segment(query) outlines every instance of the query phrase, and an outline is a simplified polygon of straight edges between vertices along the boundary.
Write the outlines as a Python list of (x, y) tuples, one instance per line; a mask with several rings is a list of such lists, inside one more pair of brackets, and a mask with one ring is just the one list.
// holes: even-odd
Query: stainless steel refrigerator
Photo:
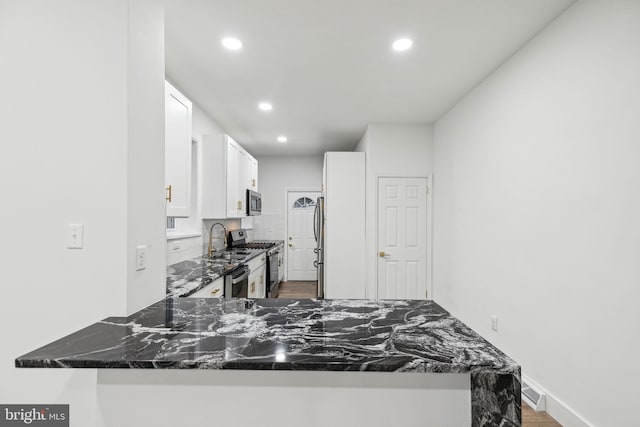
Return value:
[(324, 223), (325, 225), (324, 217), (325, 213), (324, 204), (324, 197), (318, 197), (314, 214), (314, 235), (316, 242), (316, 247), (314, 251), (316, 255), (316, 261), (314, 261), (314, 265), (317, 269), (317, 298), (324, 298), (324, 244), (325, 234)]

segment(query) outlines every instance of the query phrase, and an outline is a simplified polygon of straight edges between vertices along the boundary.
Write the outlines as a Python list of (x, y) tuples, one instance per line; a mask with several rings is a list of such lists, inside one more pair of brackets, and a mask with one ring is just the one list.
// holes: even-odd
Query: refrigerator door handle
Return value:
[(316, 204), (314, 211), (314, 221), (313, 219), (314, 225), (314, 238), (317, 243), (318, 240), (318, 223), (317, 218), (318, 216), (319, 204)]

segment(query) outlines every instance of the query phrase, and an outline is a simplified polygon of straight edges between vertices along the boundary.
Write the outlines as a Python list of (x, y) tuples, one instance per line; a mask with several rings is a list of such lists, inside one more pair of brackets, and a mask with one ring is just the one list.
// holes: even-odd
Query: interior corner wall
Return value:
[(365, 153), (366, 163), (366, 254), (365, 258), (366, 266), (366, 298), (377, 298), (376, 278), (377, 264), (377, 249), (376, 244), (377, 226), (376, 222), (377, 212), (377, 180), (379, 176), (426, 177), (432, 175), (433, 141), (433, 125), (417, 123), (411, 124), (370, 124), (355, 150)]
[[(14, 367), (14, 358), (106, 317), (127, 314), (129, 241), (127, 236), (135, 216), (129, 197), (131, 191), (156, 192), (162, 197), (163, 181), (159, 187), (133, 184), (129, 163), (138, 150), (130, 146), (135, 132), (128, 117), (130, 109), (142, 106), (128, 97), (137, 96), (129, 66), (128, 50), (130, 39), (129, 0), (45, 1), (2, 0), (0, 4), (0, 49), (2, 56), (0, 83), (6, 101), (0, 107), (0, 139), (3, 151), (0, 161), (3, 203), (0, 212), (4, 243), (0, 258), (2, 303), (0, 321), (5, 325), (0, 353), (0, 402), (4, 404), (71, 404), (72, 426), (93, 426), (97, 424), (96, 387), (96, 369), (18, 369)], [(84, 224), (84, 249), (67, 249), (68, 227), (72, 223)], [(140, 156), (135, 166), (142, 175), (148, 165)], [(163, 258), (154, 245), (148, 254), (151, 260)], [(154, 169), (150, 180), (155, 183), (158, 171)], [(147, 240), (153, 245), (155, 234)]]
[[(165, 111), (164, 86), (164, 9), (159, 0), (129, 0), (127, 62), (128, 116), (127, 177), (127, 313), (132, 313), (166, 297), (166, 261), (165, 167), (164, 130)], [(136, 271), (136, 246), (146, 246), (146, 269)]]
[[(640, 376), (639, 364), (628, 360), (640, 352), (640, 311), (637, 306), (640, 299), (640, 166), (640, 1), (589, 2), (579, 0), (518, 52), (435, 124), (434, 166), (435, 300), (523, 365), (523, 373), (545, 388), (550, 396), (548, 411), (564, 425), (628, 426), (637, 424), (637, 380)], [(490, 329), (490, 315), (498, 315), (498, 333)]]

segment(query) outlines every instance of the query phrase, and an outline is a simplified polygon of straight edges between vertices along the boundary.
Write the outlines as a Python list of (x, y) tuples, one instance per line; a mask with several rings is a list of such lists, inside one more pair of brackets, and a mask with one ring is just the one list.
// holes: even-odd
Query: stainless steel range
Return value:
[(235, 252), (240, 251), (267, 250), (267, 265), (266, 288), (266, 294), (267, 298), (276, 298), (278, 294), (284, 266), (283, 260), (284, 248), (284, 240), (270, 240), (246, 241), (247, 231), (242, 229), (229, 232), (229, 239), (228, 237), (229, 248)]

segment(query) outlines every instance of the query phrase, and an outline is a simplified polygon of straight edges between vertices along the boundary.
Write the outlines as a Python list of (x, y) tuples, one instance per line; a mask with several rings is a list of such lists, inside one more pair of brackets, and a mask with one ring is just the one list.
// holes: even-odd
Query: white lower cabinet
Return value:
[(284, 263), (284, 251), (282, 250), (277, 254), (278, 260), (278, 281), (280, 282), (284, 280), (284, 270), (285, 272)]
[(248, 264), (250, 271), (248, 287), (248, 298), (266, 298), (266, 254), (264, 253), (249, 262)]
[(256, 271), (251, 273), (249, 277), (249, 283), (248, 298), (264, 298), (266, 291), (266, 267), (262, 267)]
[(194, 298), (219, 298), (223, 296), (224, 284), (224, 276), (213, 281), (213, 282), (194, 293), (187, 297)]

